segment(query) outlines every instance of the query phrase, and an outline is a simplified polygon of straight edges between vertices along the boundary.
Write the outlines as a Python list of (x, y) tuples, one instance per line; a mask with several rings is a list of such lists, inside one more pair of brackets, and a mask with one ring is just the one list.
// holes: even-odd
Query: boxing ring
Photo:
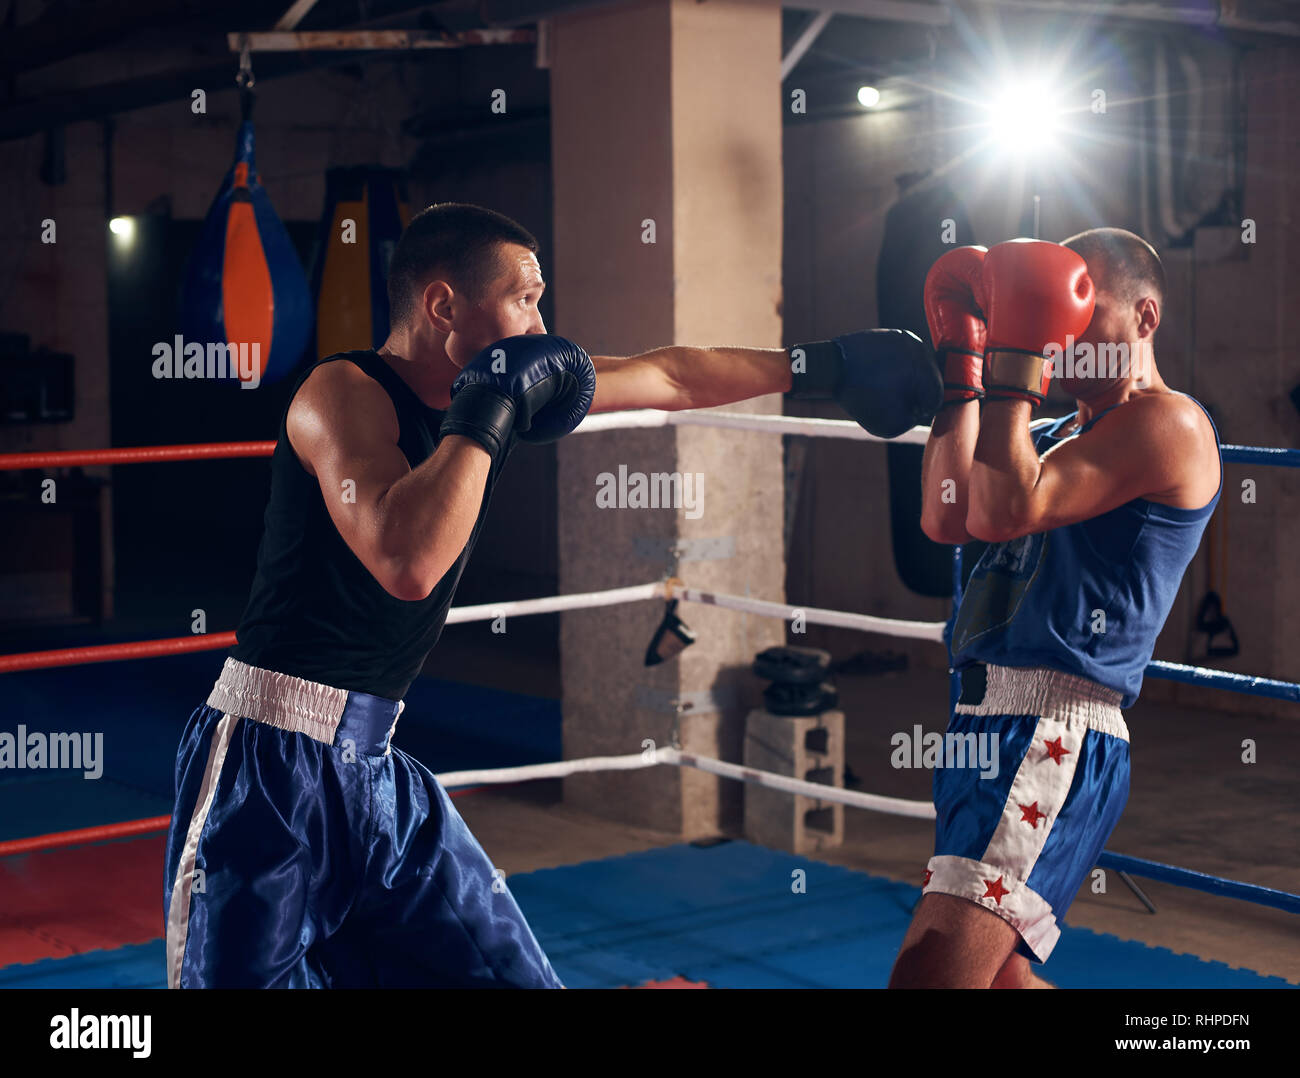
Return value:
[[(451, 608), (447, 625), (654, 601), (676, 600), (707, 605), (785, 621), (797, 616), (807, 623), (931, 642), (947, 650), (962, 591), (962, 547), (952, 548), (953, 601), (947, 622), (922, 622), (807, 607), (697, 589), (675, 577), (601, 591)], [(933, 803), (863, 793), (768, 772), (682, 751), (674, 727), (673, 744), (626, 755), (585, 758), (514, 767), (445, 772), (436, 776), (454, 798), (490, 786), (559, 778), (576, 774), (670, 766), (691, 768), (733, 780), (888, 815), (934, 820)], [(631, 428), (689, 425), (807, 437), (823, 437), (880, 442), (850, 421), (716, 412), (664, 412), (647, 410), (590, 416), (576, 430), (580, 434)], [(274, 441), (8, 454), (0, 455), (0, 470), (29, 470), (271, 456)], [(1098, 867), (1115, 870), (1152, 914), (1156, 909), (1131, 879), (1132, 875), (1300, 915), (1300, 895), (1106, 850), (1097, 861)], [(217, 632), (183, 637), (0, 655), (0, 674), (230, 648), (235, 642), (235, 632)], [(1300, 683), (1155, 660), (1146, 667), (1145, 676), (1247, 695), (1300, 702)], [(169, 815), (0, 841), (0, 858), (166, 832)], [(1221, 445), (1223, 461), (1300, 468), (1299, 450)], [(924, 445), (929, 428), (917, 427), (893, 441)], [(959, 695), (960, 677), (950, 669), (950, 703)]]

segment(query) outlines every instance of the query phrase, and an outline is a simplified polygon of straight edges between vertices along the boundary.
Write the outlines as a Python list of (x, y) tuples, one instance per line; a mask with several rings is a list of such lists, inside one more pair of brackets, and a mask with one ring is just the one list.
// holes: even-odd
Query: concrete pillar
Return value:
[[(559, 17), (553, 25), (551, 67), (556, 313), (555, 331), (576, 339), (594, 355), (628, 355), (666, 344), (780, 346), (782, 203), (779, 7), (736, 2), (654, 1)], [(671, 549), (686, 542), (677, 574), (698, 587), (777, 600), (784, 599), (783, 475), (780, 437), (747, 432), (672, 428), (585, 435), (559, 445), (559, 573), (561, 593), (600, 589), (660, 579), (672, 571)], [(700, 638), (677, 659), (647, 670), (643, 654), (665, 607), (658, 602), (565, 614), (561, 625), (565, 757), (638, 752), (646, 739), (670, 744), (675, 721), (674, 700), (691, 706), (680, 718), (680, 744), (691, 751), (739, 761), (744, 716), (760, 695), (749, 665), (755, 652), (785, 639), (781, 622), (702, 606), (682, 606), (678, 612)], [(731, 782), (701, 773), (661, 768), (567, 779), (565, 800), (621, 820), (696, 836), (739, 826), (741, 793)], [(703, 513), (692, 519), (683, 509), (597, 509), (595, 496), (600, 473), (634, 472), (702, 475)], [(779, 396), (728, 406), (729, 410), (781, 412)]]

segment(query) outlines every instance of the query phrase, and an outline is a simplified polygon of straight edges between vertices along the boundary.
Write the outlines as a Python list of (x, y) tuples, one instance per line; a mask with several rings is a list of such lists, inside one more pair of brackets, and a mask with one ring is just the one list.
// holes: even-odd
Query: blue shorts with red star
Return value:
[(1127, 803), (1130, 770), (1128, 733), (1119, 706), (1120, 694), (1090, 681), (1045, 668), (1015, 668), (979, 665), (963, 670), (963, 692), (945, 734), (944, 757), (935, 761), (934, 798), (937, 815), (935, 853), (928, 863), (922, 891), (949, 894), (975, 902), (1006, 920), (1020, 935), (1017, 951), (1035, 963), (1045, 962), (1060, 936), (1059, 923), (1095, 863)]

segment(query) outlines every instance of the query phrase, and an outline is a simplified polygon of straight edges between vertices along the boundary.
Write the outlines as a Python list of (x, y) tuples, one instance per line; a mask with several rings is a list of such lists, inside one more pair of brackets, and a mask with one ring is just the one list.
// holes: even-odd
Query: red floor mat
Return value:
[(0, 966), (148, 942), (164, 935), (164, 835), (141, 838), (11, 857), (0, 859)]

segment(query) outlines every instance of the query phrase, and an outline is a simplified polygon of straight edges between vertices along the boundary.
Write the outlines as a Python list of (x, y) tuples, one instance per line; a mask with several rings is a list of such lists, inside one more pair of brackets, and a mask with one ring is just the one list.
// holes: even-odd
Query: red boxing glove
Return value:
[(1018, 238), (992, 247), (985, 258), (982, 276), (983, 302), (987, 323), (985, 383), (988, 399), (1022, 399), (1036, 406), (1044, 401), (1053, 371), (1046, 353), (1050, 344), (1064, 351), (1067, 336), (1082, 335), (1092, 318), (1096, 293), (1082, 256), (1056, 243)]
[(965, 246), (948, 251), (935, 261), (927, 276), (924, 288), (924, 307), (944, 386), (943, 404), (959, 403), (982, 399), (984, 395), (982, 376), (987, 329), (980, 304), (982, 270), (987, 249), (979, 246)]

